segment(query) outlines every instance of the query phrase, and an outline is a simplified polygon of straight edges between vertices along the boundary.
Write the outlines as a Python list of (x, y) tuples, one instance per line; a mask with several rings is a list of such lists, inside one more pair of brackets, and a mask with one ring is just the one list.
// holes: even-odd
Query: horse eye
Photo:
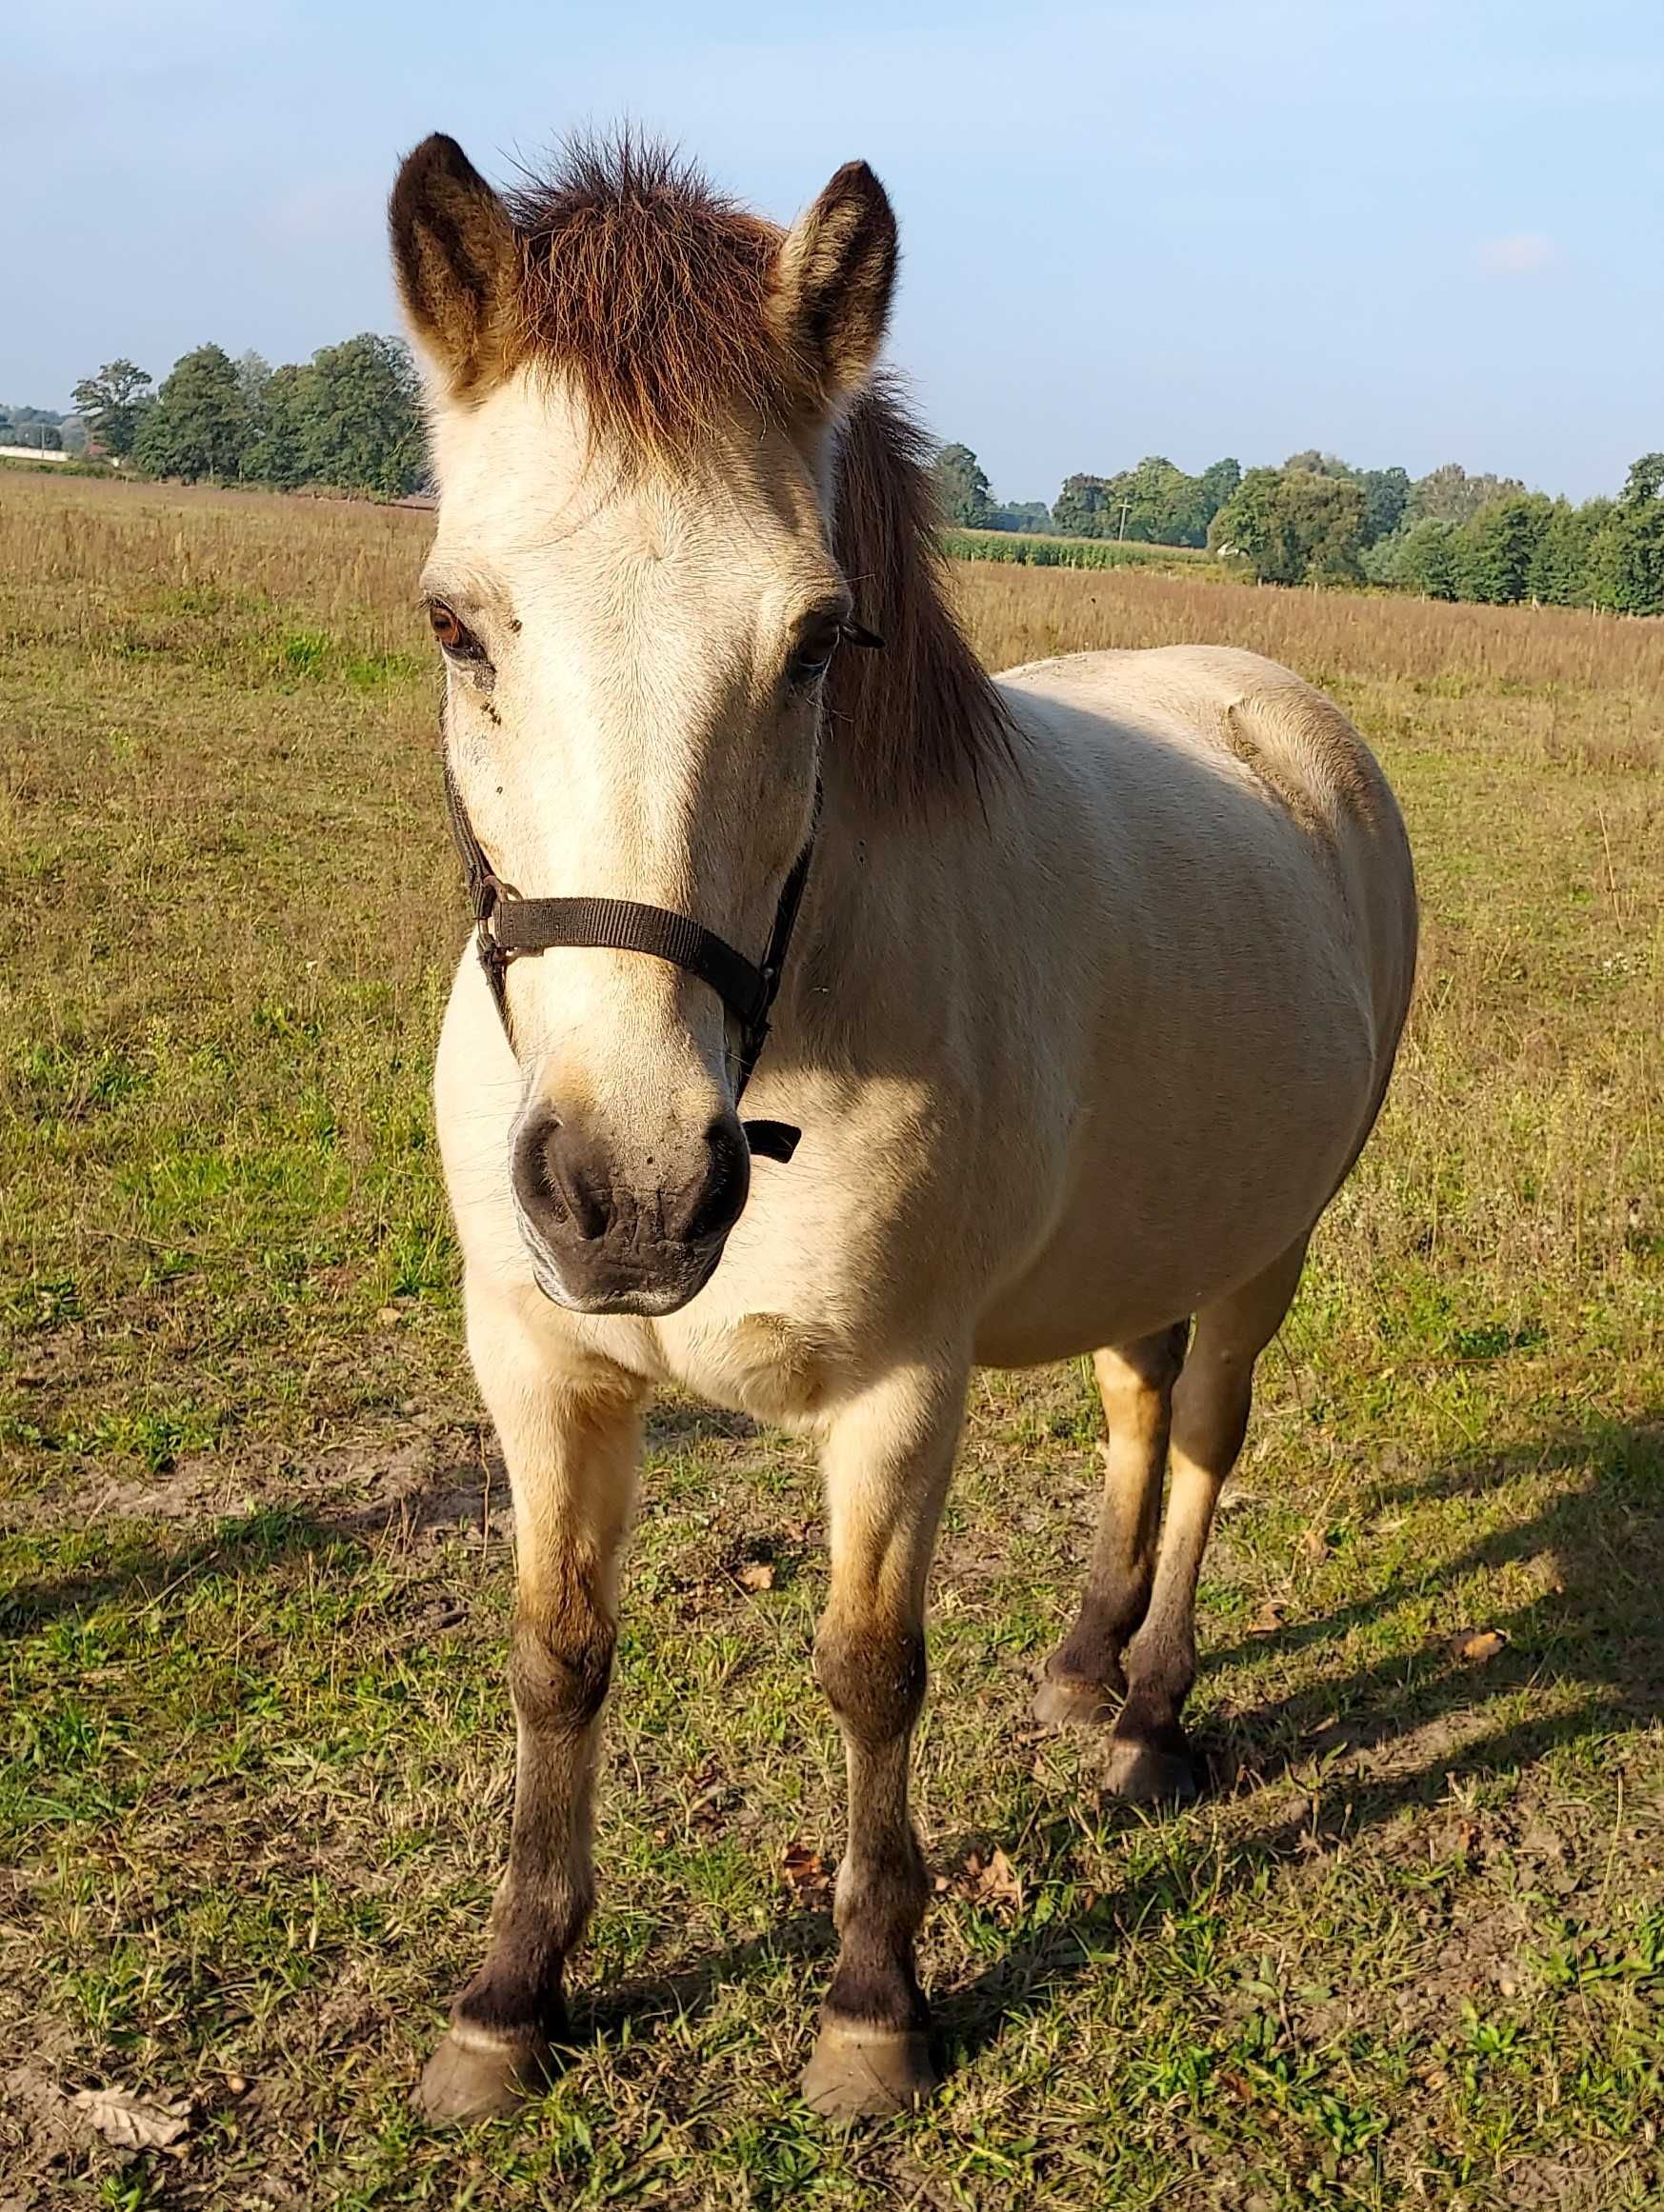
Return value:
[(830, 665), (839, 640), (839, 631), (834, 628), (827, 630), (816, 630), (802, 641), (790, 665), (789, 681), (793, 689), (808, 689), (823, 676)]
[(444, 651), (455, 657), (471, 660), (484, 660), (484, 648), (447, 603), (435, 600), (429, 603), (430, 621), (433, 635)]

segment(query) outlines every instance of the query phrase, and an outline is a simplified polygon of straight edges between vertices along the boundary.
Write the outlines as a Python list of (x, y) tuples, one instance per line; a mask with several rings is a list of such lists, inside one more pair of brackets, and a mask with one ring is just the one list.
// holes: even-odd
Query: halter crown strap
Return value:
[[(562, 947), (634, 951), (663, 960), (701, 980), (716, 994), (740, 1026), (740, 1044), (735, 1098), (742, 1096), (769, 1035), (770, 1018), (810, 871), (820, 808), (818, 785), (811, 833), (784, 884), (762, 965), (754, 965), (720, 937), (687, 916), (645, 903), (600, 897), (523, 898), (498, 879), (471, 824), (448, 757), (444, 763), (447, 808), (475, 916), (477, 951), (506, 1032), (514, 1043), (504, 976), (511, 958)], [(743, 1124), (752, 1154), (789, 1162), (802, 1134), (789, 1124), (753, 1119)]]

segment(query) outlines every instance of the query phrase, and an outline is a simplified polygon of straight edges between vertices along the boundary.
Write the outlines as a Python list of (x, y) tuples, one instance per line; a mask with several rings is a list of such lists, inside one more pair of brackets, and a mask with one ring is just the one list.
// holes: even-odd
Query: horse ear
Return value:
[(452, 138), (434, 133), (405, 157), (390, 199), (389, 218), (391, 250), (401, 296), (415, 339), (452, 395), (465, 398), (489, 386), (504, 371), (519, 271), (518, 239), (507, 208)]
[(892, 206), (875, 173), (862, 161), (844, 166), (783, 238), (773, 269), (770, 309), (777, 339), (830, 405), (848, 398), (867, 379), (884, 337), (898, 260), (897, 228)]

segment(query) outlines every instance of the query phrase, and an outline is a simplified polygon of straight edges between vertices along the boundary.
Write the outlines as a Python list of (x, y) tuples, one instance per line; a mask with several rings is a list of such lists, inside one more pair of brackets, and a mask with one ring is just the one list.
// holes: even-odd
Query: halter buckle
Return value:
[(498, 978), (514, 954), (514, 948), (504, 945), (497, 931), (497, 918), (505, 898), (504, 887), (495, 875), (490, 873), (480, 876), (475, 892), (475, 946), (481, 964), (493, 978)]

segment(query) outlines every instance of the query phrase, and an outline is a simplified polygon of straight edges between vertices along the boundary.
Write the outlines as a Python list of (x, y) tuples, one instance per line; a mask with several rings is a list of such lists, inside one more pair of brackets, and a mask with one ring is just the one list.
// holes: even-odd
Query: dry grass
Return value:
[[(785, 2204), (1588, 2207), (1658, 2202), (1663, 1977), (1664, 1163), (1663, 626), (1073, 571), (968, 567), (957, 583), (977, 647), (995, 666), (1079, 646), (1213, 637), (1263, 648), (1333, 689), (1376, 745), (1406, 801), (1430, 925), (1422, 989), (1390, 1111), (1316, 1245), (1205, 1582), (1199, 1715), (1219, 1787), (1182, 1818), (1148, 1823), (1100, 1800), (1092, 1745), (1032, 1739), (1026, 1685), (1075, 1587), (1094, 1478), (1093, 1403), (1073, 1370), (981, 1382), (937, 1580), (919, 1805), (943, 1891), (926, 1947), (954, 2075), (931, 2112), (844, 2142), (816, 2127), (792, 2094), (828, 1941), (823, 1900), (781, 1887), (787, 1848), (835, 1849), (840, 1762), (806, 1664), (821, 1569), (813, 1473), (794, 1445), (672, 1401), (656, 1417), (629, 1598), (580, 2049), (525, 2122), (447, 2141), (415, 2126), (403, 2097), (448, 1993), (471, 1961), (506, 1817), (505, 1510), (459, 1351), (452, 1253), (428, 1136), (427, 1066), (462, 911), (438, 809), (431, 673), (412, 595), (427, 520), (375, 508), (14, 476), (0, 480), (0, 1315), (8, 1331), (0, 1402), (0, 1639), (10, 1705), (0, 1795), (1, 2169), (17, 2204)], [(186, 2153), (118, 2160), (74, 2130), (55, 2091), (112, 2080), (196, 2101)], [(957, 1874), (997, 1842), (1022, 1875), (1015, 1906)], [(1513, 1641), (1483, 1669), (1450, 1657), (1456, 1629), (1497, 1624)]]

